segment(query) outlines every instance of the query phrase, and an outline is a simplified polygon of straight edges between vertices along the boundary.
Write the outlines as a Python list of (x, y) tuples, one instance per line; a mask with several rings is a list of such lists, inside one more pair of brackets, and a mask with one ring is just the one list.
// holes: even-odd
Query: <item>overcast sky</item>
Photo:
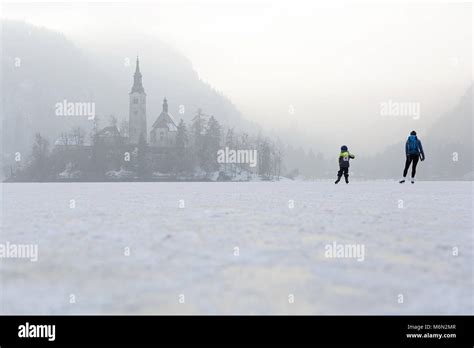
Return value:
[[(269, 128), (294, 129), (311, 137), (329, 134), (341, 143), (348, 139), (361, 148), (367, 147), (367, 134), (385, 132), (386, 145), (395, 141), (410, 128), (425, 130), (434, 119), (454, 105), (470, 83), (472, 76), (472, 6), (468, 3), (412, 3), (391, 4), (327, 1), (325, 5), (307, 1), (174, 1), (137, 4), (133, 2), (92, 4), (68, 3), (9, 3), (4, 5), (2, 17), (17, 19), (60, 31), (81, 47), (119, 44), (125, 38), (143, 35), (156, 37), (171, 44), (189, 58), (200, 77), (228, 96), (246, 116)], [(421, 118), (387, 118), (380, 115), (381, 104), (390, 100), (397, 102), (417, 102), (421, 107)]]

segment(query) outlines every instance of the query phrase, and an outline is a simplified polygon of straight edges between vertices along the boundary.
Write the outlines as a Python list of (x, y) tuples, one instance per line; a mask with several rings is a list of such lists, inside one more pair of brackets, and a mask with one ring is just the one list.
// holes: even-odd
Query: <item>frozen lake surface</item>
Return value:
[[(0, 312), (10, 314), (291, 314), (473, 314), (473, 184), (469, 182), (418, 182), (414, 185), (391, 182), (357, 182), (335, 185), (331, 182), (285, 182), (243, 183), (90, 183), (2, 184), (2, 227), (0, 243), (38, 244), (38, 262), (15, 258), (0, 258)], [(364, 259), (325, 257), (325, 247), (334, 243), (364, 246)]]

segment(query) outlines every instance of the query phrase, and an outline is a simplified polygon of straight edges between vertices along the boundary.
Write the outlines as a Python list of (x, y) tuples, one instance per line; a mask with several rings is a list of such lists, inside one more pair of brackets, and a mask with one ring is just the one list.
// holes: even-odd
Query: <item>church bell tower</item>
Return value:
[(146, 95), (142, 83), (142, 75), (139, 66), (139, 60), (137, 56), (136, 65), (136, 69), (134, 75), (134, 82), (130, 93), (129, 94), (129, 140), (130, 144), (138, 144), (141, 136), (146, 143), (147, 141), (147, 132), (146, 109)]

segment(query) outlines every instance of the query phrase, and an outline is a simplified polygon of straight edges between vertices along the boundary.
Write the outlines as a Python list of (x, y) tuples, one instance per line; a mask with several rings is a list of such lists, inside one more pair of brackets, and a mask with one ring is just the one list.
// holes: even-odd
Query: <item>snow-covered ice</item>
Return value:
[[(31, 262), (25, 259), (0, 258), (0, 312), (10, 314), (73, 314), (78, 313), (177, 314), (473, 314), (473, 184), (469, 182), (423, 182), (400, 184), (391, 181), (342, 183), (285, 181), (281, 182), (215, 183), (90, 183), (2, 184), (2, 228), (0, 243), (38, 243), (38, 262)], [(365, 258), (362, 262), (349, 258), (325, 258), (325, 245), (333, 243), (365, 245)], [(294, 295), (294, 303), (290, 303), (288, 295)]]

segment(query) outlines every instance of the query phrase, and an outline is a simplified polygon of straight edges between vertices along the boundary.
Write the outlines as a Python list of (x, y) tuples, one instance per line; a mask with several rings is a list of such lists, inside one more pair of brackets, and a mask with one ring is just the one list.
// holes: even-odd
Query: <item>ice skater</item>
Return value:
[(337, 179), (334, 184), (338, 184), (341, 179), (342, 175), (344, 175), (346, 184), (350, 183), (349, 182), (349, 163), (350, 159), (354, 159), (356, 157), (348, 151), (348, 147), (344, 144), (341, 148), (341, 151), (339, 157), (339, 168), (340, 168), (337, 174)]
[(417, 137), (416, 131), (412, 131), (409, 136), (405, 145), (406, 159), (405, 167), (403, 173), (403, 178), (398, 182), (401, 184), (405, 182), (406, 178), (410, 165), (412, 165), (411, 176), (411, 182), (413, 185), (415, 181), (416, 169), (419, 160), (424, 161), (425, 157), (421, 141)]

